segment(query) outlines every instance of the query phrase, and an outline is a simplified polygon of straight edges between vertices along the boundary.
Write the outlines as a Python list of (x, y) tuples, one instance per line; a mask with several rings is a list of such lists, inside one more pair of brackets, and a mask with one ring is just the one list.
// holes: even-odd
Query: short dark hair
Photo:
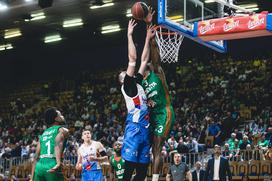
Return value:
[(49, 107), (51, 108), (46, 109), (45, 114), (45, 121), (46, 125), (50, 125), (54, 123), (55, 122), (55, 118), (58, 116), (57, 109), (58, 108), (53, 107)]
[(83, 132), (88, 131), (91, 133), (92, 133), (91, 129), (83, 129), (82, 132), (83, 135)]

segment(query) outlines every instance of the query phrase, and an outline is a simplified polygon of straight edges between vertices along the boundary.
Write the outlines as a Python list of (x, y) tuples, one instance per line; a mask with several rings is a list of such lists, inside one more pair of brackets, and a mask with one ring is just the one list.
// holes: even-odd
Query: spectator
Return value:
[(172, 154), (174, 154), (174, 164), (171, 164), (169, 167), (168, 172), (166, 177), (166, 181), (170, 181), (172, 176), (173, 181), (185, 181), (186, 177), (189, 181), (192, 181), (192, 176), (190, 171), (188, 167), (185, 163), (181, 162), (181, 157), (180, 153), (176, 153), (178, 152)]
[(213, 119), (212, 118), (211, 123), (208, 128), (208, 133), (209, 135), (214, 137), (214, 144), (220, 144), (221, 140), (220, 139), (221, 130), (217, 124), (215, 123)]
[(268, 148), (269, 142), (270, 141), (266, 140), (266, 137), (264, 133), (261, 135), (260, 141), (259, 139), (258, 144), (259, 148), (266, 150)]
[(205, 172), (202, 168), (201, 170), (202, 165), (201, 162), (197, 161), (199, 162), (196, 162), (195, 167), (195, 169), (192, 173), (192, 181), (204, 181), (205, 173)]
[(245, 150), (247, 145), (251, 145), (251, 143), (248, 139), (248, 136), (244, 135), (243, 138), (243, 140), (240, 140), (239, 145), (239, 149), (241, 150)]
[(228, 143), (225, 143), (224, 147), (224, 151), (222, 153), (223, 156), (229, 160), (231, 160), (233, 158), (233, 154), (231, 150), (230, 152), (229, 145)]
[(230, 151), (231, 150), (232, 151), (237, 149), (236, 145), (235, 141), (236, 143), (236, 135), (237, 134), (233, 133), (232, 132), (231, 137), (228, 141)]

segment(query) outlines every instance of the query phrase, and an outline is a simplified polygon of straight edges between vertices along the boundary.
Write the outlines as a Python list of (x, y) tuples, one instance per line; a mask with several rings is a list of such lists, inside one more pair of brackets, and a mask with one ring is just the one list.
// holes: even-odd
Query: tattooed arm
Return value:
[(40, 142), (38, 142), (38, 144), (36, 148), (36, 152), (32, 167), (32, 169), (30, 181), (33, 181), (34, 179), (34, 177), (35, 167), (40, 155)]
[(51, 173), (56, 171), (60, 168), (61, 164), (61, 158), (64, 148), (64, 142), (65, 140), (68, 136), (68, 130), (65, 128), (61, 128), (60, 127), (59, 132), (55, 139), (55, 148), (54, 146), (55, 151), (55, 155), (57, 164), (52, 168), (49, 170), (47, 171)]

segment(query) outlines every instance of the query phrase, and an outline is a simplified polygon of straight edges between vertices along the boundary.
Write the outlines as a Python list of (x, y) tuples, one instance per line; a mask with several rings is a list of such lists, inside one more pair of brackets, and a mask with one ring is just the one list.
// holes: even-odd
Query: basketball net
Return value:
[(180, 46), (184, 38), (184, 36), (175, 32), (172, 31), (162, 26), (157, 26), (155, 30), (156, 30), (156, 34), (155, 38), (158, 46), (161, 59), (161, 62), (166, 63), (174, 63), (178, 61), (178, 57), (179, 51)]

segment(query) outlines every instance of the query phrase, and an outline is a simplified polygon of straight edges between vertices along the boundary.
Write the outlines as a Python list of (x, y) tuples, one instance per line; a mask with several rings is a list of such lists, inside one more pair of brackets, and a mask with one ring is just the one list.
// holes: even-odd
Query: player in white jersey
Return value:
[(146, 40), (144, 49), (142, 55), (141, 60), (141, 64), (137, 74), (134, 74), (136, 65), (137, 54), (132, 35), (136, 24), (134, 20), (130, 20), (128, 26), (128, 30), (127, 34), (128, 38), (128, 56), (129, 60), (127, 70), (120, 73), (119, 76), (119, 81), (122, 85), (121, 90), (125, 100), (128, 113), (126, 120), (126, 124), (124, 136), (124, 140), (121, 152), (121, 156), (125, 161), (123, 181), (130, 181), (132, 176), (133, 171), (136, 169), (136, 175), (134, 178), (135, 181), (143, 181), (145, 178), (147, 173), (147, 169), (150, 162), (150, 142), (149, 119), (149, 115), (146, 95), (142, 86), (140, 85), (143, 79), (143, 75), (146, 66), (149, 59), (149, 48), (148, 48), (150, 40), (154, 37), (155, 33), (154, 32), (153, 27), (149, 26), (147, 30)]
[(83, 130), (82, 134), (82, 138), (85, 142), (79, 147), (78, 152), (78, 161), (76, 165), (76, 169), (78, 170), (82, 170), (82, 181), (102, 181), (103, 179), (102, 169), (100, 163), (108, 160), (104, 147), (100, 142), (92, 140), (91, 137), (91, 132), (88, 130)]

